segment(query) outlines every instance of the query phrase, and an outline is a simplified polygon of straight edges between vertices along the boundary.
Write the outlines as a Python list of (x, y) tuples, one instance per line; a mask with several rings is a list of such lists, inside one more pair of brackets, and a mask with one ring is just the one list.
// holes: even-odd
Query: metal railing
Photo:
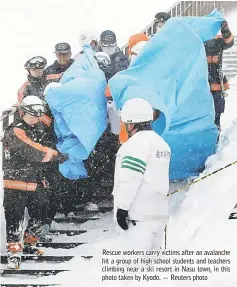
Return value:
[[(208, 14), (214, 9), (216, 9), (224, 14), (225, 17), (227, 18), (230, 13), (234, 10), (237, 10), (237, 1), (181, 1), (177, 2), (166, 11), (171, 17), (193, 16), (203, 16)], [(154, 23), (152, 22), (141, 31), (141, 33), (145, 33), (148, 37), (154, 33)], [(121, 48), (127, 55), (128, 49), (128, 44), (126, 44)], [(154, 15), (156, 14), (154, 11)]]

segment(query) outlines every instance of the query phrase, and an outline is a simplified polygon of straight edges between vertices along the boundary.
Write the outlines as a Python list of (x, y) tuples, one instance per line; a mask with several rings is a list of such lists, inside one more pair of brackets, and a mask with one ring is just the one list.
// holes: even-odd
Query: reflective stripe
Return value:
[(122, 160), (122, 165), (125, 165), (123, 164), (127, 165), (131, 166), (131, 167), (140, 169), (144, 172), (145, 171), (145, 167), (141, 166), (141, 164), (133, 162), (129, 160)]
[[(211, 91), (222, 91), (221, 85), (219, 84), (213, 84), (209, 85), (211, 86)], [(223, 84), (224, 88), (224, 90), (226, 90), (230, 88), (228, 82), (227, 82)]]
[(227, 44), (231, 42), (232, 40), (233, 42), (234, 37), (231, 33), (231, 36), (227, 38), (223, 38), (225, 43)]
[(24, 93), (23, 95), (25, 89), (29, 84), (30, 86), (30, 82), (28, 81), (26, 81), (19, 89), (17, 94), (18, 96), (18, 101), (20, 104), (23, 99), (24, 97)]
[(52, 119), (48, 116), (44, 114), (43, 115), (43, 116), (39, 118), (41, 122), (43, 122), (45, 125), (49, 127), (51, 125), (52, 121)]
[(48, 162), (52, 159), (55, 154), (55, 156), (59, 153), (56, 151), (52, 149), (48, 148), (47, 149), (45, 156), (42, 161), (43, 162)]
[(45, 79), (49, 80), (58, 79), (62, 77), (62, 73), (58, 74), (51, 74), (47, 75), (47, 78)]
[(14, 127), (13, 130), (14, 133), (20, 140), (34, 148), (43, 153), (45, 153), (43, 158), (42, 161), (42, 162), (46, 162), (51, 160), (53, 156), (53, 155), (57, 155), (59, 153), (55, 150), (51, 149), (47, 147), (45, 147), (38, 143), (36, 143), (26, 135), (25, 131), (19, 128)]
[(33, 183), (20, 181), (10, 180), (4, 180), (3, 183), (4, 184), (4, 188), (13, 189), (28, 191), (35, 191), (37, 187), (37, 183)]
[(209, 64), (212, 63), (219, 63), (219, 56), (215, 55), (217, 56), (207, 56), (207, 61)]
[(122, 161), (126, 160), (133, 161), (137, 163), (138, 163), (144, 167), (146, 167), (146, 163), (140, 159), (130, 156), (124, 156), (122, 160)]
[(13, 253), (20, 252), (22, 251), (22, 244), (19, 242), (15, 242), (17, 243), (7, 243), (7, 250)]
[(105, 91), (105, 96), (107, 97), (111, 97), (112, 96), (111, 93), (109, 85), (107, 85)]
[(23, 238), (25, 243), (32, 244), (36, 244), (39, 240), (39, 238), (34, 235), (31, 235), (25, 232), (24, 234), (24, 238)]

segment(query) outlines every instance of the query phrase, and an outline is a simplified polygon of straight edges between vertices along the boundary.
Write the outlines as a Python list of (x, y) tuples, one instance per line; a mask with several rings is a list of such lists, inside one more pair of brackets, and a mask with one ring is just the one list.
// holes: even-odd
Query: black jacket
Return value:
[(105, 72), (106, 79), (107, 81), (114, 76), (117, 72), (127, 69), (129, 65), (129, 60), (127, 56), (122, 53), (124, 52), (121, 51), (119, 51), (110, 56), (111, 61), (111, 65), (110, 66)]
[(24, 97), (29, 96), (31, 95), (36, 96), (42, 99), (44, 97), (43, 93), (45, 88), (48, 84), (52, 82), (57, 81), (60, 79), (58, 76), (50, 75), (46, 75), (45, 71), (43, 75), (43, 76), (39, 78), (32, 77), (30, 74), (27, 77), (28, 80), (19, 88), (18, 93), (18, 102), (20, 103)]
[(207, 59), (208, 65), (209, 81), (210, 87), (212, 92), (217, 92), (222, 91), (221, 83), (223, 78), (224, 91), (225, 90), (229, 88), (229, 87), (227, 79), (223, 74), (222, 76), (222, 69), (223, 51), (228, 49), (232, 47), (234, 44), (234, 38), (229, 29), (228, 29), (224, 31), (226, 32), (222, 32), (222, 35), (217, 37), (217, 38), (206, 41), (204, 44), (206, 52)]
[(57, 161), (58, 151), (45, 146), (43, 142), (39, 143), (40, 141), (35, 133), (36, 127), (31, 127), (22, 120), (18, 118), (6, 129), (3, 141), (3, 152), (4, 188), (35, 191), (37, 184), (42, 184), (44, 169), (48, 164), (50, 162)]
[(60, 74), (66, 71), (74, 62), (73, 58), (72, 60), (71, 58), (70, 61), (68, 65), (64, 65), (64, 66), (59, 64), (56, 59), (55, 61), (52, 65), (48, 66), (45, 71), (46, 75), (56, 74)]

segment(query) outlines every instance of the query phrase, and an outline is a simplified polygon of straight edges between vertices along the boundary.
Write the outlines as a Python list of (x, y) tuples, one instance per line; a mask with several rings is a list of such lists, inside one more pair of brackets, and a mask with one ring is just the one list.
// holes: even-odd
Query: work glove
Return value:
[(117, 209), (117, 213), (116, 216), (118, 225), (124, 230), (127, 230), (128, 228), (128, 222), (127, 224), (128, 218), (128, 211), (126, 210), (121, 209)]
[[(124, 230), (127, 230), (128, 228), (128, 211), (126, 210), (121, 209), (117, 209), (117, 213), (116, 216), (118, 225)], [(136, 226), (136, 222), (133, 220), (131, 220), (131, 223), (135, 226)]]
[(66, 154), (65, 154), (58, 152), (58, 154), (53, 157), (53, 161), (56, 161), (60, 163), (61, 164), (65, 162), (65, 161), (69, 159), (69, 156)]
[(229, 31), (229, 29), (227, 21), (223, 21), (221, 25), (221, 33), (224, 34)]

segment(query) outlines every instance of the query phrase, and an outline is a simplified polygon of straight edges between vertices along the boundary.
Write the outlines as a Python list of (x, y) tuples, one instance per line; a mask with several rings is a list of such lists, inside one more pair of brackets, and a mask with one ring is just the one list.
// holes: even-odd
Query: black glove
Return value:
[(222, 34), (226, 33), (229, 29), (227, 21), (223, 21), (221, 25), (221, 32)]
[(117, 221), (118, 225), (124, 230), (127, 230), (128, 228), (128, 222), (127, 224), (128, 216), (128, 211), (126, 210), (121, 209), (117, 209), (117, 215), (116, 213)]
[(69, 156), (67, 154), (63, 154), (59, 152), (58, 153), (56, 156), (54, 156), (53, 160), (59, 162), (61, 164), (65, 162), (65, 161), (69, 159)]

